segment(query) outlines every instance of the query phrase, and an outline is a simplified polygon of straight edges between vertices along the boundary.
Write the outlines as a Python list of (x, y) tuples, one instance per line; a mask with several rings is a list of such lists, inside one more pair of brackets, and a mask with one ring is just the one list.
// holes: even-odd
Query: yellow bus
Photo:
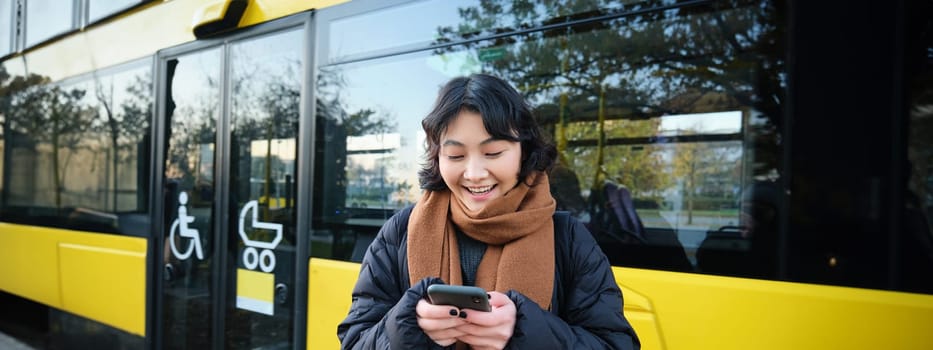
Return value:
[(416, 201), (424, 137), (419, 127), (441, 84), (455, 76), (484, 72), (505, 78), (523, 93), (560, 151), (558, 166), (550, 173), (558, 206), (586, 224), (612, 265), (625, 300), (624, 310), (645, 349), (716, 349), (933, 348), (933, 143), (933, 5), (929, 1), (669, 0), (524, 0), (318, 0), (0, 0), (0, 330), (34, 347), (62, 349), (339, 348), (335, 327), (346, 315), (363, 253), (388, 216)]

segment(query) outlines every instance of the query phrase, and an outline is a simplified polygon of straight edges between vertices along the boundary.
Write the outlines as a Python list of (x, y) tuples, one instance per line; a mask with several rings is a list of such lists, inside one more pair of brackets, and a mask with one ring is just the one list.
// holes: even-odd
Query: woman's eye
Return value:
[(497, 152), (491, 153), (486, 153), (486, 156), (489, 157), (497, 157), (501, 155), (505, 151), (501, 151)]
[(450, 160), (459, 160), (463, 158), (463, 156), (461, 155), (447, 155), (446, 157)]

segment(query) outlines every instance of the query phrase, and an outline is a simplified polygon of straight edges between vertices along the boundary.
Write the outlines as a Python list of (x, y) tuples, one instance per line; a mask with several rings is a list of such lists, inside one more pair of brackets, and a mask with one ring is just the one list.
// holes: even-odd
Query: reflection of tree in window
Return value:
[[(294, 203), (297, 142), (302, 70), (301, 61), (297, 51), (287, 45), (281, 44), (287, 38), (294, 38), (297, 32), (288, 32), (259, 40), (242, 43), (233, 47), (232, 100), (232, 153), (233, 157), (231, 191), (240, 203), (245, 202), (247, 198), (259, 199), (262, 220), (282, 222), (290, 222)], [(260, 56), (254, 52), (263, 52)]]
[[(121, 74), (108, 79), (100, 79), (95, 82), (95, 97), (103, 111), (99, 117), (91, 126), (94, 131), (108, 136), (110, 144), (108, 155), (111, 165), (109, 169), (110, 173), (107, 177), (111, 179), (112, 200), (111, 205), (115, 212), (119, 209), (120, 178), (126, 178), (119, 171), (121, 164), (128, 166), (137, 165), (129, 163), (138, 158), (137, 147), (147, 147), (142, 142), (148, 142), (147, 138), (151, 111), (151, 84), (149, 74), (143, 75), (130, 73)], [(115, 93), (114, 88), (125, 88), (124, 93)], [(138, 203), (129, 203), (132, 207), (136, 207)], [(136, 183), (137, 187), (147, 185)], [(137, 169), (126, 169), (131, 172)]]
[(338, 67), (325, 67), (320, 70), (318, 83), (319, 91), (317, 105), (318, 115), (326, 126), (324, 138), (328, 140), (339, 140), (343, 145), (339, 148), (337, 143), (329, 144), (328, 152), (334, 159), (330, 161), (336, 168), (334, 178), (326, 180), (329, 185), (336, 185), (331, 193), (339, 191), (346, 197), (341, 200), (339, 195), (333, 198), (333, 205), (361, 208), (374, 208), (387, 209), (400, 206), (404, 204), (391, 201), (393, 194), (406, 192), (413, 186), (405, 181), (395, 181), (387, 172), (397, 160), (397, 151), (399, 139), (394, 116), (380, 110), (377, 106), (370, 106), (353, 111), (339, 93), (346, 85)]
[[(645, 1), (627, 4), (586, 0), (563, 2), (541, 0), (515, 3), (508, 1), (485, 1), (459, 9), (461, 24), (438, 28), (437, 56), (468, 50), (476, 57), (464, 63), (470, 71), (479, 70), (503, 77), (519, 88), (536, 108), (538, 119), (554, 136), (560, 155), (560, 162), (577, 173), (584, 197), (589, 195), (590, 215), (595, 217), (608, 206), (602, 193), (607, 182), (617, 183), (631, 191), (641, 213), (650, 212), (657, 217), (646, 221), (652, 226), (666, 227), (657, 211), (671, 204), (667, 198), (679, 191), (678, 198), (687, 201), (674, 214), (675, 220), (683, 209), (686, 223), (694, 223), (700, 198), (711, 216), (726, 215), (736, 222), (734, 187), (740, 189), (743, 177), (780, 173), (779, 132), (784, 85), (783, 43), (776, 23), (780, 23), (782, 4), (737, 1), (723, 8), (720, 3), (691, 5), (670, 9), (662, 1)], [(735, 131), (727, 135), (691, 135), (686, 132), (669, 138), (661, 134), (661, 119), (671, 115), (695, 115), (736, 110), (743, 115)], [(735, 175), (732, 165), (747, 161), (751, 163)], [(544, 30), (521, 32), (542, 24)]]
[[(756, 131), (755, 135), (774, 133), (782, 98), (782, 78), (781, 43), (776, 41), (775, 15), (780, 7), (773, 4), (754, 4), (736, 9), (717, 9), (706, 5), (680, 8), (673, 10), (653, 9), (661, 4), (651, 1), (622, 6), (592, 1), (553, 2), (549, 1), (522, 2), (520, 6), (503, 1), (485, 1), (477, 6), (459, 9), (463, 21), (456, 26), (439, 28), (439, 43), (459, 42), (476, 37), (523, 29), (530, 22), (553, 24), (604, 16), (611, 19), (529, 33), (521, 36), (465, 43), (480, 59), (483, 70), (506, 78), (520, 88), (539, 107), (539, 118), (553, 126), (556, 140), (562, 155), (570, 161), (578, 155), (568, 151), (568, 142), (575, 136), (568, 133), (568, 123), (576, 121), (596, 122), (597, 142), (591, 162), (582, 168), (592, 189), (597, 189), (604, 179), (600, 171), (607, 163), (605, 148), (609, 121), (616, 119), (643, 119), (662, 115), (734, 110), (751, 107), (763, 113), (770, 123)], [(663, 185), (667, 181), (640, 181), (642, 177), (660, 177), (642, 173), (638, 176), (623, 174), (635, 191), (643, 191), (643, 184)], [(763, 173), (778, 165), (779, 152), (765, 152), (757, 158)], [(460, 45), (438, 49), (439, 54), (463, 49)], [(593, 9), (580, 14), (577, 9)]]
[[(86, 89), (79, 87), (72, 88), (55, 85), (33, 85), (12, 96), (9, 118), (11, 131), (26, 136), (32, 146), (31, 152), (35, 152), (37, 165), (45, 161), (49, 168), (50, 179), (42, 177), (35, 180), (40, 182), (33, 193), (27, 187), (22, 189), (30, 192), (20, 194), (32, 197), (38, 201), (49, 200), (54, 207), (62, 208), (62, 195), (69, 162), (80, 146), (80, 142), (95, 115), (93, 111), (82, 104), (81, 100), (86, 93)], [(53, 199), (35, 197), (43, 194), (51, 194)], [(27, 182), (34, 179), (22, 179)], [(50, 182), (42, 183), (43, 179)]]

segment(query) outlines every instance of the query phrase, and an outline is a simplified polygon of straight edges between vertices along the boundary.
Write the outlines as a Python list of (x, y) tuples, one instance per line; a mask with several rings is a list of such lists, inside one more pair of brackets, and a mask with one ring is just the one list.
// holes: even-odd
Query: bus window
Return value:
[[(535, 112), (560, 149), (560, 163), (552, 173), (552, 189), (561, 210), (568, 210), (589, 226), (614, 265), (685, 271), (698, 271), (697, 251), (707, 236), (730, 238), (740, 243), (727, 249), (747, 257), (750, 242), (742, 237), (752, 217), (741, 214), (741, 198), (748, 195), (754, 182), (774, 182), (780, 178), (779, 147), (769, 140), (777, 139), (781, 82), (756, 78), (760, 76), (781, 76), (783, 63), (755, 45), (774, 31), (767, 7), (711, 8), (700, 6), (685, 14), (660, 9), (657, 16), (621, 16), (594, 24), (571, 25), (559, 30), (526, 33), (499, 40), (466, 41), (459, 45), (441, 46), (433, 50), (361, 61), (362, 51), (354, 51), (349, 64), (326, 64), (318, 69), (318, 140), (318, 162), (315, 188), (326, 192), (316, 207), (321, 237), (333, 243), (329, 252), (312, 252), (318, 256), (359, 261), (368, 242), (388, 215), (419, 198), (417, 177), (423, 140), (419, 125), (440, 85), (452, 76), (483, 72), (502, 76), (519, 88), (536, 108)], [(498, 32), (506, 24), (482, 22), (481, 18), (497, 18), (503, 7), (467, 3), (456, 6), (460, 15), (438, 28), (434, 46)], [(348, 49), (338, 29), (355, 18), (340, 18), (330, 30), (330, 46), (324, 50), (329, 62), (339, 61)], [(520, 18), (534, 22), (559, 13), (573, 13), (571, 8), (529, 8)], [(703, 272), (727, 273), (737, 266), (751, 266), (742, 259), (719, 259), (719, 263), (704, 264)], [(445, 15), (427, 4), (416, 5), (426, 19)], [(391, 19), (391, 10), (366, 13), (366, 17)], [(605, 8), (606, 13), (623, 12), (647, 5), (640, 3), (629, 8)], [(779, 223), (758, 220), (759, 225), (771, 228)], [(643, 51), (625, 51), (638, 42)], [(712, 262), (716, 252), (706, 254)], [(758, 275), (773, 275), (770, 269)], [(475, 28), (464, 34), (462, 28)]]
[(75, 2), (71, 1), (39, 0), (30, 0), (25, 5), (25, 45), (28, 47), (33, 46), (57, 35), (62, 34), (75, 28), (76, 26), (74, 6)]
[(333, 66), (320, 69), (318, 75), (317, 126), (315, 192), (321, 194), (315, 197), (312, 239), (320, 244), (312, 245), (312, 256), (361, 261), (368, 243), (392, 213), (417, 200), (419, 192), (417, 178), (418, 155), (421, 151), (420, 116), (428, 107), (417, 104), (415, 100), (399, 99), (405, 95), (418, 94), (420, 98), (428, 98), (431, 87), (430, 83), (408, 85), (407, 92), (387, 90), (371, 83), (379, 81), (395, 81), (408, 65), (405, 61), (397, 63)]
[(146, 236), (150, 234), (148, 219), (149, 152), (151, 111), (151, 76), (148, 62), (137, 62), (99, 72), (94, 76), (83, 76), (59, 83), (47, 83), (43, 77), (35, 76), (20, 80), (27, 84), (11, 96), (8, 117), (10, 138), (5, 148), (6, 157), (19, 165), (4, 177), (4, 188), (9, 189), (3, 198), (3, 218), (8, 221), (89, 231)]
[(87, 0), (88, 23), (92, 23), (106, 17), (114, 14), (122, 10), (126, 10), (132, 6), (146, 2), (151, 0)]
[(16, 23), (16, 19), (14, 16), (13, 5), (14, 1), (10, 0), (0, 0), (0, 57), (7, 55), (9, 53), (13, 52), (13, 42), (14, 23)]
[[(559, 149), (559, 162), (551, 173), (551, 189), (560, 210), (568, 211), (588, 227), (614, 266), (864, 287), (904, 290), (906, 277), (888, 277), (887, 272), (916, 265), (903, 254), (917, 247), (925, 258), (932, 250), (919, 245), (895, 249), (894, 244), (907, 244), (911, 239), (883, 239), (880, 247), (872, 237), (896, 235), (885, 227), (930, 227), (928, 133), (929, 45), (914, 48), (906, 76), (911, 77), (912, 114), (904, 138), (910, 149), (903, 176), (909, 177), (904, 213), (880, 211), (891, 197), (886, 174), (873, 173), (886, 168), (892, 140), (875, 137), (878, 131), (905, 122), (882, 114), (879, 106), (868, 124), (853, 123), (844, 115), (869, 112), (854, 109), (843, 113), (825, 106), (833, 97), (844, 101), (861, 90), (832, 79), (815, 79), (820, 73), (792, 75), (787, 65), (789, 4), (779, 1), (739, 1), (725, 5), (701, 2), (670, 7), (657, 0), (577, 7), (570, 5), (513, 7), (509, 1), (411, 2), (395, 7), (370, 6), (356, 15), (322, 13), (318, 58), (314, 193), (313, 235), (320, 241), (311, 255), (358, 262), (384, 220), (419, 197), (417, 174), (423, 153), (420, 123), (441, 84), (452, 77), (481, 72), (501, 76), (521, 90)], [(823, 47), (825, 40), (799, 40), (796, 54), (809, 60), (832, 51)], [(929, 19), (919, 16), (910, 20), (913, 36), (923, 36)], [(406, 27), (398, 13), (429, 19)], [(371, 33), (387, 40), (375, 44), (361, 33)], [(871, 157), (856, 156), (855, 149), (872, 149)], [(389, 33), (381, 28), (402, 25), (405, 31)], [(825, 90), (833, 93), (829, 99), (816, 92)], [(929, 43), (928, 37), (906, 42)], [(798, 103), (786, 103), (792, 93)]]
[(908, 80), (907, 123), (907, 157), (903, 176), (906, 181), (902, 219), (904, 233), (900, 239), (900, 270), (902, 274), (898, 280), (899, 286), (903, 290), (928, 293), (933, 292), (933, 281), (930, 277), (933, 273), (933, 139), (929, 136), (933, 134), (933, 33), (929, 29), (933, 24), (933, 18), (922, 15), (930, 10), (929, 5), (926, 11), (907, 11), (913, 15), (907, 31), (912, 37), (907, 48), (909, 58), (906, 63)]

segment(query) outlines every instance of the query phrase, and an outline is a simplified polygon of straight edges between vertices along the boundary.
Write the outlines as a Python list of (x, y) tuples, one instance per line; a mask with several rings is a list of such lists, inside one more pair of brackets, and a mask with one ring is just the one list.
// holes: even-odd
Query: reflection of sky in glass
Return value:
[[(299, 78), (293, 70), (300, 67), (301, 48), (303, 33), (298, 29), (285, 32), (264, 36), (237, 43), (231, 48), (235, 78), (248, 78), (252, 80), (258, 80), (263, 84), (281, 81), (282, 78), (295, 79)], [(297, 84), (298, 80), (293, 80)]]
[[(269, 117), (267, 109), (260, 106), (263, 99), (269, 97), (272, 87), (282, 85), (292, 89), (296, 92), (300, 90), (301, 65), (300, 64), (302, 36), (301, 31), (295, 30), (287, 32), (264, 36), (235, 44), (231, 49), (231, 55), (233, 83), (233, 110), (235, 119), (244, 118), (256, 119)], [(240, 124), (243, 120), (235, 120), (233, 124)]]
[(172, 80), (172, 98), (176, 105), (192, 107), (202, 103), (208, 103), (215, 104), (219, 102), (219, 92), (218, 81), (220, 70), (220, 52), (218, 48), (178, 58), (179, 62)]
[[(419, 122), (431, 108), (439, 88), (452, 77), (479, 72), (497, 73), (528, 95), (533, 105), (551, 108), (556, 112), (561, 92), (570, 92), (571, 116), (582, 125), (593, 126), (600, 98), (588, 84), (607, 87), (607, 125), (612, 124), (611, 137), (642, 137), (696, 134), (705, 135), (739, 134), (743, 132), (743, 108), (731, 99), (709, 106), (688, 99), (699, 90), (729, 96), (716, 81), (682, 73), (699, 66), (748, 89), (755, 89), (744, 70), (754, 70), (746, 65), (727, 65), (725, 61), (743, 62), (746, 58), (703, 45), (698, 38), (693, 46), (679, 47), (686, 40), (700, 36), (713, 43), (721, 42), (730, 34), (707, 30), (713, 16), (739, 20), (748, 8), (687, 15), (672, 13), (670, 18), (607, 22), (611, 27), (571, 34), (570, 38), (529, 35), (512, 36), (497, 45), (484, 40), (469, 46), (483, 49), (467, 49), (461, 46), (440, 49), (442, 56), (426, 51), (326, 67), (339, 76), (332, 81), (346, 81), (345, 85), (323, 94), (339, 98), (345, 113), (352, 114), (367, 109), (396, 122), (400, 143), (397, 160), (403, 164), (386, 168), (393, 176), (415, 184), (423, 153), (423, 136)], [(329, 29), (329, 52), (325, 64), (349, 57), (353, 59), (399, 50), (423, 47), (436, 38), (438, 26), (458, 29), (465, 24), (456, 8), (477, 5), (475, 1), (461, 1), (453, 5), (440, 1), (417, 3), (336, 20)], [(738, 140), (723, 143), (707, 142), (676, 145), (639, 145), (639, 150), (655, 150), (668, 162), (681, 146), (706, 146), (720, 161), (737, 162), (745, 151)], [(575, 55), (566, 56), (574, 70), (558, 72), (561, 68), (547, 60), (561, 61), (562, 54), (551, 51), (561, 47), (564, 38)], [(543, 18), (518, 18), (510, 13), (489, 22), (504, 28), (519, 22), (539, 21)], [(752, 42), (761, 30), (740, 27), (752, 23), (734, 22)], [(625, 56), (625, 45), (638, 45), (646, 54)], [(483, 54), (501, 52), (505, 60), (482, 58)], [(630, 119), (632, 113), (648, 113), (650, 120)], [(515, 63), (532, 62), (533, 67), (513, 67)], [(677, 110), (682, 115), (661, 115), (665, 110)], [(538, 54), (548, 57), (535, 58), (510, 56)], [(575, 128), (582, 137), (589, 130), (582, 126)], [(662, 38), (665, 31), (676, 38)], [(632, 152), (633, 146), (618, 146)], [(589, 155), (594, 149), (580, 150)], [(621, 158), (628, 155), (620, 153), (613, 156)], [(649, 106), (643, 110), (631, 106)], [(548, 9), (553, 13), (564, 9)]]
[[(151, 89), (151, 80), (146, 67), (141, 67), (135, 69), (119, 73), (112, 76), (114, 86), (116, 87), (113, 92), (113, 96), (116, 106), (120, 106), (123, 102), (137, 97), (132, 95), (127, 89), (131, 86), (142, 87), (146, 89), (142, 93), (147, 97), (150, 95), (146, 93)], [(145, 84), (141, 86), (140, 84)], [(149, 102), (148, 100), (144, 102)]]
[[(397, 148), (397, 164), (387, 169), (387, 177), (406, 182), (414, 186), (409, 196), (413, 201), (419, 193), (417, 175), (424, 151), (423, 144), (424, 138), (420, 123), (422, 119), (429, 111), (437, 95), (439, 88), (453, 76), (468, 73), (456, 71), (459, 64), (454, 63), (444, 66), (439, 56), (426, 56), (423, 52), (372, 62), (335, 67), (331, 67), (347, 83), (340, 90), (345, 110), (349, 113), (354, 113), (363, 109), (373, 109), (379, 115), (389, 115), (395, 120), (397, 134), (384, 139), (383, 149), (390, 148)], [(361, 142), (365, 142), (367, 148), (377, 147), (371, 144), (375, 139), (353, 139), (354, 147), (363, 147)], [(458, 57), (466, 54), (457, 53), (448, 57)], [(386, 88), (386, 82), (398, 88)]]
[(288, 138), (286, 139), (272, 139), (271, 142), (264, 140), (255, 140), (250, 142), (250, 154), (252, 158), (265, 158), (267, 155), (267, 145), (269, 152), (277, 157), (282, 161), (287, 163), (294, 162), (296, 157), (295, 153), (296, 147), (296, 139), (292, 138)]
[(0, 0), (0, 56), (12, 52), (11, 42), (12, 24), (12, 0)]
[(664, 116), (660, 117), (661, 123), (659, 133), (665, 135), (675, 135), (680, 134), (680, 131), (687, 130), (693, 131), (697, 134), (720, 134), (737, 133), (741, 131), (742, 115), (740, 111), (674, 115)]
[(72, 28), (72, 23), (73, 5), (72, 1), (50, 0), (31, 0), (27, 2), (26, 11), (26, 45), (31, 46), (36, 44), (55, 35), (62, 33)]
[(517, 28), (552, 20), (551, 17), (571, 15), (600, 9), (616, 9), (624, 4), (613, 2), (587, 2), (572, 4), (560, 4), (547, 7), (540, 4), (533, 4), (535, 10), (518, 14), (511, 2), (502, 2), (494, 5), (502, 7), (495, 13), (482, 12), (478, 16), (484, 19), (478, 23), (466, 22), (460, 12), (464, 9), (482, 10), (481, 2), (474, 0), (438, 0), (434, 1), (421, 1), (336, 20), (332, 22), (329, 31), (328, 63), (333, 63), (340, 59), (366, 53), (370, 53), (391, 48), (408, 47), (416, 47), (423, 48), (438, 39), (440, 28), (446, 28), (454, 31), (448, 39), (458, 40), (460, 34), (480, 32), (503, 28)]
[[(148, 65), (134, 65), (134, 68), (124, 70), (110, 74), (106, 74), (102, 76), (96, 76), (85, 96), (85, 100), (98, 109), (99, 116), (106, 119), (106, 106), (110, 107), (112, 112), (117, 120), (127, 122), (127, 118), (151, 118), (149, 115), (135, 115), (127, 116), (124, 108), (138, 108), (144, 111), (150, 106), (151, 81), (149, 77), (149, 70)], [(138, 132), (143, 130), (125, 130), (119, 134), (120, 142), (135, 142), (145, 135)], [(133, 95), (127, 90), (131, 88), (142, 89), (139, 93), (144, 94), (141, 96)], [(144, 122), (139, 120), (131, 125), (143, 127), (148, 125), (148, 119)], [(97, 95), (100, 89), (101, 96)], [(101, 97), (105, 101), (100, 101)]]
[(141, 0), (89, 0), (88, 7), (88, 14), (90, 23), (121, 10), (125, 9), (135, 4), (142, 2)]
[[(331, 23), (329, 43), (330, 43), (328, 61), (332, 62), (339, 58), (394, 47), (429, 42), (437, 37), (437, 27), (446, 26), (459, 22), (460, 17), (456, 9), (475, 2), (468, 0), (456, 0), (454, 1), (437, 1), (417, 2), (371, 13), (337, 20)], [(417, 14), (419, 18), (412, 18), (413, 14)]]

